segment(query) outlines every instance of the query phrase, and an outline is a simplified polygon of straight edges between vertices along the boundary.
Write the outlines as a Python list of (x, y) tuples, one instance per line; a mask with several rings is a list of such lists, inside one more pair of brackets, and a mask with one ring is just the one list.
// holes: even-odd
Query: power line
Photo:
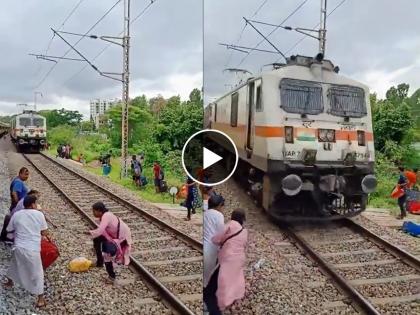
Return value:
[[(304, 0), (302, 3), (297, 6), (297, 8), (292, 11), (280, 24), (276, 27), (266, 36), (267, 38), (273, 34), (276, 31), (290, 18), (297, 12), (301, 9), (301, 7), (309, 0)], [(262, 39), (258, 44), (254, 46), (254, 48), (249, 51), (241, 60), (239, 64), (236, 66), (238, 67), (241, 65), (252, 52), (254, 49), (259, 47), (265, 40), (266, 39)]]
[[(122, 0), (118, 0), (111, 8), (107, 10), (103, 16), (89, 28), (89, 30), (85, 32), (84, 36), (85, 36), (89, 33), (106, 17)], [(36, 87), (37, 88), (39, 88), (48, 77), (50, 74), (54, 69), (58, 63), (55, 63), (46, 74)], [(69, 53), (74, 49), (70, 48), (69, 48), (61, 58), (65, 57)], [(84, 39), (84, 37), (80, 37), (78, 41), (73, 45), (75, 47), (78, 43)]]
[[(65, 24), (70, 18), (81, 4), (84, 0), (79, 0), (79, 1), (73, 8), (67, 16), (63, 21), (60, 26), (59, 31), (60, 29), (61, 31)], [(45, 53), (47, 55), (51, 45), (55, 37), (55, 36), (54, 32), (47, 46)]]
[[(63, 21), (59, 29), (60, 31), (64, 26), (65, 24), (75, 12), (84, 0), (79, 0), (79, 1), (73, 8)], [(44, 54), (47, 55), (50, 48), (55, 37), (55, 36), (54, 32), (53, 34), (47, 45), (47, 47)], [(41, 64), (35, 72), (34, 76), (37, 76), (38, 74), (42, 69), (43, 68)]]
[[(292, 46), (284, 53), (287, 54), (295, 48), (304, 40), (308, 37), (307, 36), (303, 36)], [(342, 5), (344, 4), (346, 0), (342, 0), (330, 13), (328, 13), (327, 17), (328, 17)], [(315, 29), (320, 26), (320, 23), (318, 23), (312, 28)], [(277, 62), (279, 59), (276, 60), (276, 61)]]
[[(254, 18), (260, 11), (265, 5), (268, 1), (269, 0), (263, 0), (259, 7), (256, 10), (253, 14), (251, 18)], [(246, 23), (245, 23), (241, 31), (235, 44), (236, 45), (238, 45), (248, 24)], [(225, 66), (226, 68), (229, 64), (233, 56), (233, 52), (232, 50), (225, 64)]]
[[(153, 3), (154, 3), (158, 0), (151, 0), (151, 2), (131, 21), (130, 26), (134, 23), (142, 16), (143, 16)], [(76, 77), (85, 70), (88, 66), (89, 65), (85, 65), (77, 72), (64, 82), (64, 86), (65, 85)], [(96, 55), (91, 59), (92, 63), (94, 61), (102, 55), (102, 54), (113, 44), (109, 43)], [(123, 31), (122, 31), (116, 36), (121, 36), (123, 33)]]

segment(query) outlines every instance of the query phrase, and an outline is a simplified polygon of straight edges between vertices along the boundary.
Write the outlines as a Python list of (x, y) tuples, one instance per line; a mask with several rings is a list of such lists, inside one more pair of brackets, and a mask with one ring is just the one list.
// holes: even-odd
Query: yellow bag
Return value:
[(72, 272), (83, 272), (88, 270), (92, 264), (92, 261), (87, 259), (83, 257), (79, 257), (74, 259), (69, 263), (68, 267), (71, 273)]

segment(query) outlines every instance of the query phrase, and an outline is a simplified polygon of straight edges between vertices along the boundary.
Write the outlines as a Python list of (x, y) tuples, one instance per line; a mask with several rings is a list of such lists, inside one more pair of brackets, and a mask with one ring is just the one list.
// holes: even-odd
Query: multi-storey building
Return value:
[(119, 103), (121, 101), (118, 99), (95, 99), (90, 101), (90, 114), (91, 122), (92, 120), (95, 124), (96, 129), (99, 129), (104, 120), (103, 121), (103, 116), (107, 110)]

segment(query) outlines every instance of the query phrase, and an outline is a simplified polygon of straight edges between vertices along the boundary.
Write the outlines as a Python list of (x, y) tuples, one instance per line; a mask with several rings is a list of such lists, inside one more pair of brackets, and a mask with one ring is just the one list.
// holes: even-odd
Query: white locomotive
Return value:
[[(229, 135), (237, 146), (240, 161), (236, 173), (237, 177), (253, 184), (250, 190), (266, 211), (275, 217), (288, 218), (306, 216), (319, 217), (319, 215), (335, 218), (354, 215), (364, 210), (366, 206), (368, 194), (376, 189), (376, 179), (373, 175), (374, 159), (374, 148), (371, 113), (368, 88), (362, 84), (338, 74), (339, 69), (320, 54), (315, 57), (293, 56), (287, 59), (287, 64), (274, 64), (272, 70), (253, 77), (249, 77), (245, 83), (240, 84), (230, 92), (206, 107), (204, 127), (220, 130)], [(224, 146), (223, 142), (217, 145)]]
[(10, 134), (12, 142), (14, 142), (18, 150), (18, 151), (27, 150), (35, 151), (39, 152), (46, 143), (47, 130), (46, 121), (45, 117), (39, 115), (34, 111), (29, 110), (25, 110), (22, 114), (19, 114), (14, 117), (10, 124), (11, 125)]

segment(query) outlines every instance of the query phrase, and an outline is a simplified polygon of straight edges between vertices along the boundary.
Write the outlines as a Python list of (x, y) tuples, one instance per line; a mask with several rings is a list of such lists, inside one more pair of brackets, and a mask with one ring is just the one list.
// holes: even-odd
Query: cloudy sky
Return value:
[[(390, 86), (404, 82), (410, 84), (410, 93), (420, 87), (420, 24), (417, 19), (420, 11), (420, 1), (402, 0), (346, 0), (327, 18), (327, 34), (326, 57), (340, 67), (342, 74), (363, 82), (382, 98), (387, 90)], [(279, 24), (302, 3), (301, 8), (283, 24), (295, 27), (312, 28), (319, 23), (320, 0), (206, 0), (204, 8), (205, 12), (204, 71), (204, 86), (208, 102), (222, 94), (238, 79), (232, 74), (222, 72), (226, 68), (243, 68), (255, 73), (260, 71), (262, 65), (278, 60), (278, 56), (264, 53), (254, 52), (244, 59), (245, 54), (241, 52), (233, 52), (217, 44), (224, 43), (253, 47), (262, 39), (249, 25), (241, 32), (245, 23), (242, 16), (269, 23)], [(278, 28), (269, 38), (285, 55), (297, 54), (313, 56), (318, 52), (318, 43), (315, 39), (307, 38), (294, 48), (290, 50), (303, 35)], [(327, 11), (331, 12), (343, 0), (328, 0)], [(260, 25), (260, 30), (267, 35), (274, 28)], [(266, 42), (257, 48), (273, 50)]]
[[(89, 117), (89, 100), (95, 98), (110, 98), (121, 97), (121, 83), (101, 77), (89, 67), (77, 74), (85, 64), (75, 61), (60, 61), (42, 83), (53, 63), (34, 58), (27, 53), (45, 53), (52, 36), (51, 27), (69, 32), (84, 33), (100, 19), (118, 0), (4, 0), (0, 13), (0, 115), (16, 113), (16, 103), (33, 103), (34, 91), (42, 91), (43, 97), (38, 96), (38, 109), (53, 108), (62, 108), (78, 110)], [(179, 94), (183, 99), (187, 98), (191, 89), (202, 87), (202, 2), (197, 0), (155, 0), (154, 4), (131, 26), (131, 75), (130, 96), (134, 97), (144, 93), (150, 98), (160, 93), (166, 97)], [(123, 0), (91, 31), (91, 34), (117, 36), (123, 30)], [(121, 72), (122, 64), (122, 49), (118, 46), (111, 46), (93, 63), (102, 71)], [(85, 38), (76, 47), (90, 59), (95, 57), (108, 43)], [(48, 49), (48, 55), (61, 56), (68, 50), (68, 46), (56, 36)], [(132, 0), (132, 15), (133, 19), (149, 4), (151, 0)], [(80, 38), (70, 35), (64, 35), (72, 44)], [(61, 25), (78, 3), (79, 5), (63, 26)], [(72, 51), (65, 57), (78, 58)]]

